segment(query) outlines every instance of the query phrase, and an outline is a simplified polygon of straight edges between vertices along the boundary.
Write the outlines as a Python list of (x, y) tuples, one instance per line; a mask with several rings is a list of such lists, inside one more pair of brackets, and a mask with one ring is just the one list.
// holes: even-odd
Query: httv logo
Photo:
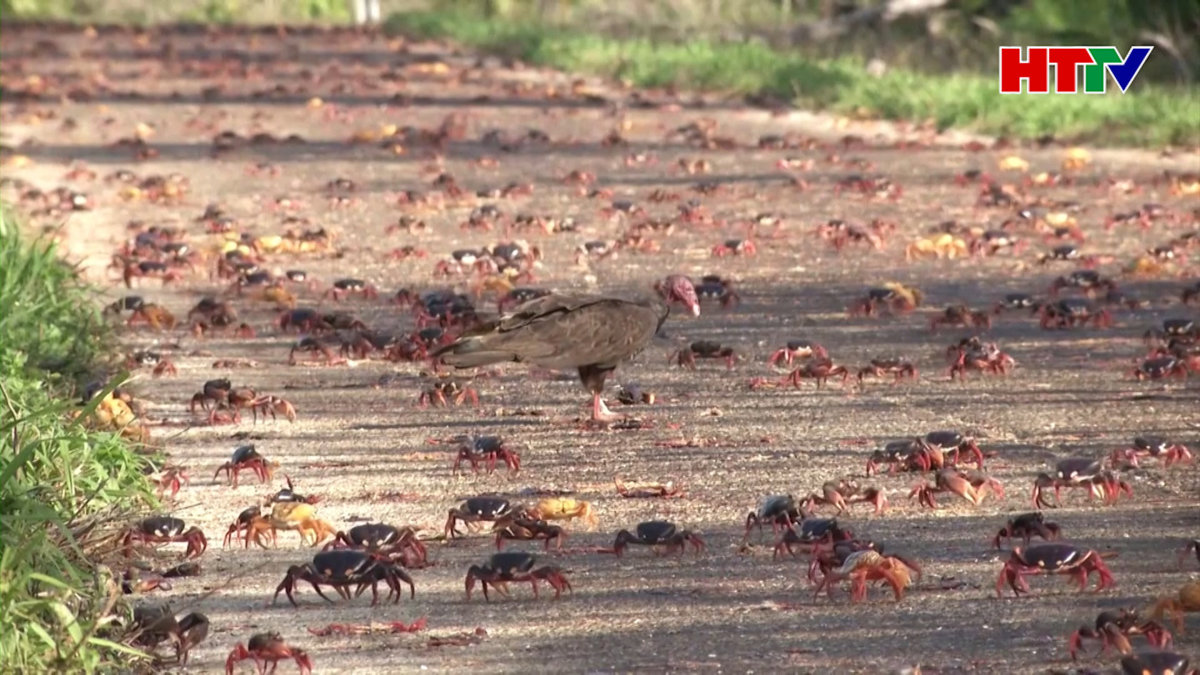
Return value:
[[(1054, 80), (1053, 94), (1105, 94), (1109, 73), (1122, 93), (1126, 92), (1153, 50), (1153, 46), (1133, 46), (1123, 58), (1115, 46), (1096, 47), (1034, 46), (1024, 48), (1016, 46), (999, 47), (999, 93), (1004, 94), (1051, 94), (1050, 73), (1053, 64)], [(1022, 92), (1022, 81), (1027, 82), (1027, 90)], [(1083, 76), (1079, 76), (1081, 65)]]

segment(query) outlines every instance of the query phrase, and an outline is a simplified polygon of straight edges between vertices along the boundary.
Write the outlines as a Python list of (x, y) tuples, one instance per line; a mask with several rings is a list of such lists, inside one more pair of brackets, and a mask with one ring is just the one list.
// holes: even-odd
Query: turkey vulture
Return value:
[[(512, 312), (467, 331), (456, 340), (433, 353), (447, 364), (459, 368), (470, 368), (504, 362), (524, 362), (548, 369), (577, 369), (582, 383), (593, 395), (593, 420), (610, 420), (616, 417), (607, 407), (601, 397), (605, 379), (621, 362), (635, 355), (648, 345), (669, 314), (669, 309), (658, 296), (647, 300), (629, 300), (616, 297), (576, 294), (550, 294), (518, 305)], [(699, 306), (692, 288), (681, 284), (677, 292), (694, 314), (698, 314)]]

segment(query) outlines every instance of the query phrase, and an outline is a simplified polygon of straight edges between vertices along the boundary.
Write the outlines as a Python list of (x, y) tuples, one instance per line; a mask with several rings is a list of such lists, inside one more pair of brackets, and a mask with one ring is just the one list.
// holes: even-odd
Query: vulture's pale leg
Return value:
[(602, 397), (605, 381), (612, 368), (602, 368), (594, 366), (579, 367), (580, 380), (593, 395), (593, 402), (592, 421), (603, 422), (609, 422), (624, 419), (624, 416), (612, 413), (608, 408)]
[(610, 411), (607, 406), (600, 393), (593, 393), (593, 409), (592, 420), (608, 422), (624, 419), (624, 416)]

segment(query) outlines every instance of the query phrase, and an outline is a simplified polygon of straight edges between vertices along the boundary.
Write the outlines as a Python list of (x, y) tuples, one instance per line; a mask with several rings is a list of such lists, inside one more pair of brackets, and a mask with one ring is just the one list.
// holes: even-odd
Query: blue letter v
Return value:
[(1122, 92), (1124, 93), (1137, 75), (1153, 49), (1152, 45), (1131, 47), (1123, 63), (1107, 63), (1107, 68)]

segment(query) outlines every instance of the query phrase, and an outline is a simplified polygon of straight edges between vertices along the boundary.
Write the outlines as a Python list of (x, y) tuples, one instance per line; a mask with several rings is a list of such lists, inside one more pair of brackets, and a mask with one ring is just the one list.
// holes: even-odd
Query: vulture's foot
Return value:
[(594, 394), (592, 416), (591, 421), (596, 422), (614, 422), (625, 418), (623, 415), (616, 414), (611, 412), (600, 394)]

